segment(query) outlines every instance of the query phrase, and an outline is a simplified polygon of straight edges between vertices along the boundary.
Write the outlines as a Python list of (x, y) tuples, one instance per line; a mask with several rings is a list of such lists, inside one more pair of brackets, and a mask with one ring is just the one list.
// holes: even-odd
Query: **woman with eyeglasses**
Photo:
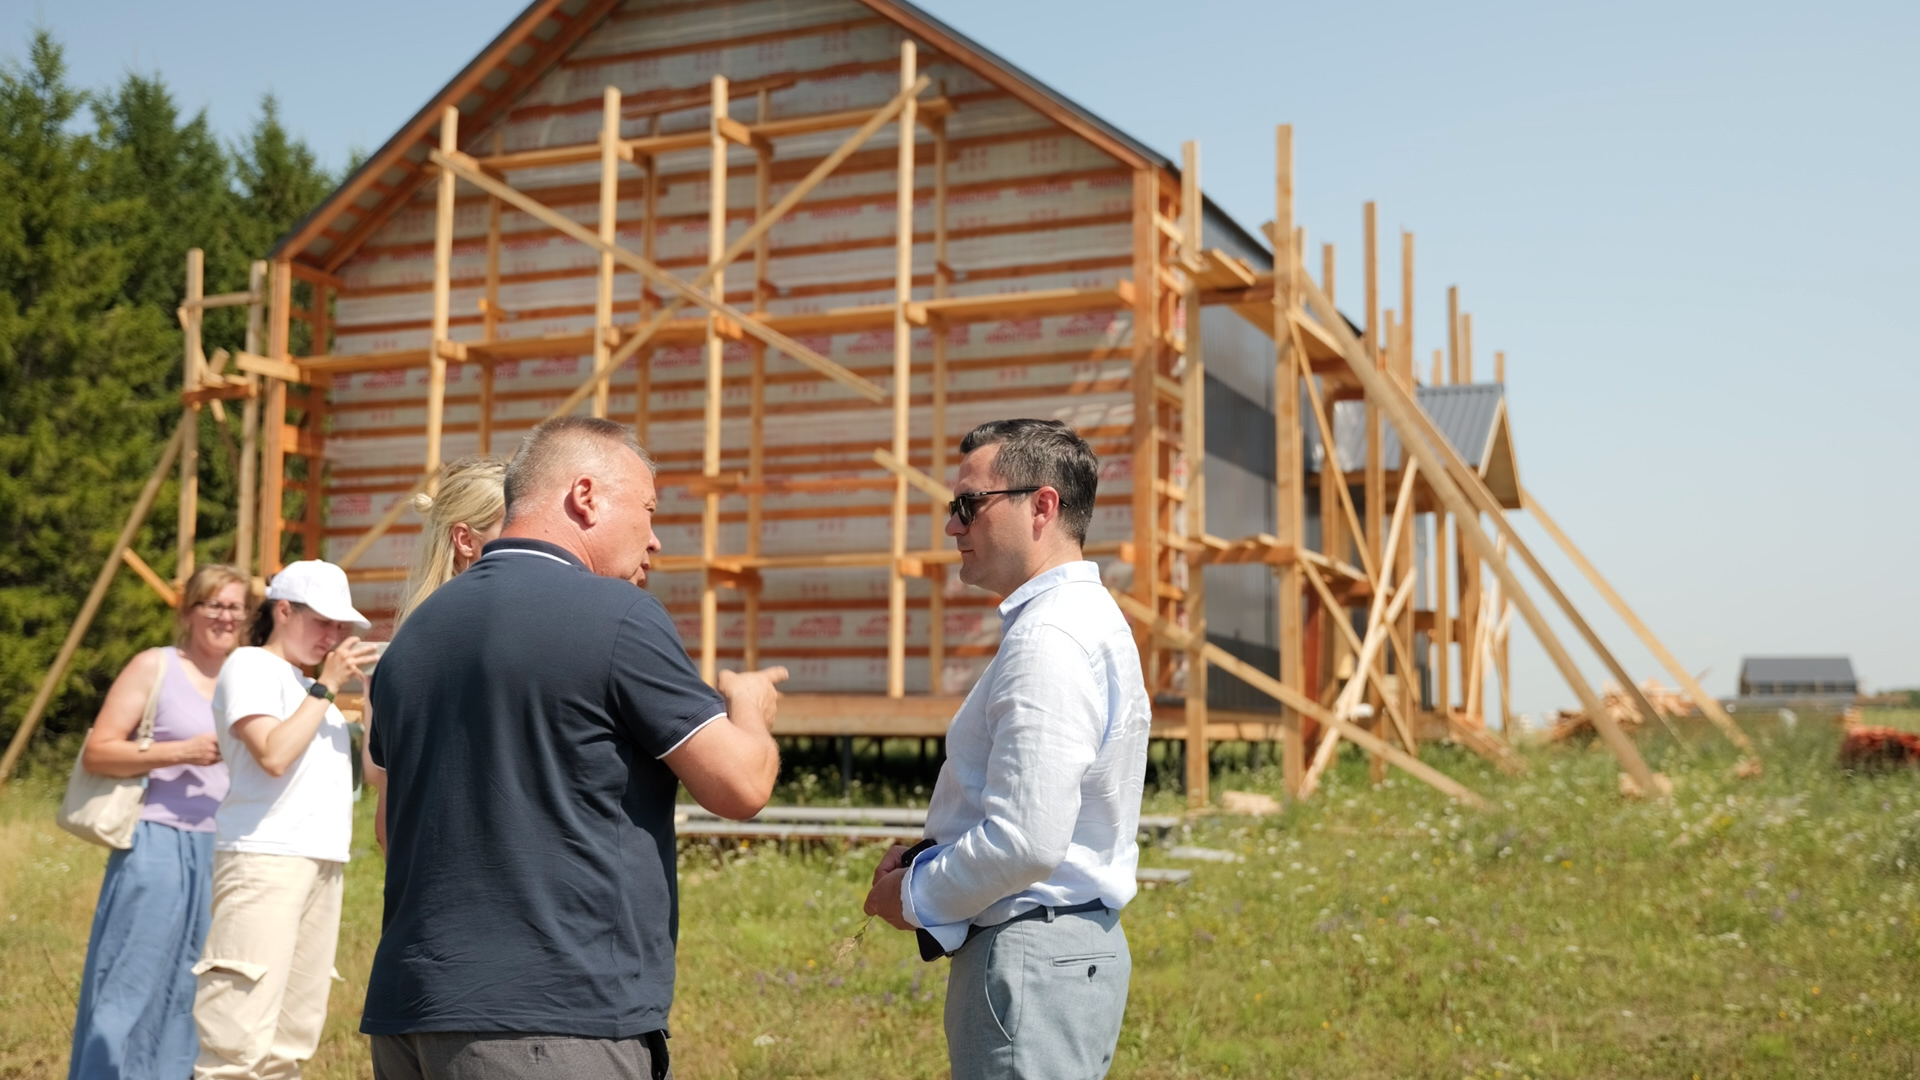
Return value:
[[(147, 777), (144, 805), (130, 849), (110, 855), (93, 923), (78, 1005), (69, 1072), (71, 1078), (185, 1077), (197, 1053), (192, 1008), (195, 979), (191, 968), (197, 962), (209, 927), (215, 813), (228, 789), (228, 771), (217, 747), (211, 701), (220, 668), (236, 646), (247, 614), (247, 578), (234, 566), (208, 565), (193, 573), (180, 597), (175, 645), (140, 652), (117, 676), (84, 745), (83, 765), (89, 772), (110, 777)], [(152, 742), (143, 747), (133, 737), (158, 682)]]

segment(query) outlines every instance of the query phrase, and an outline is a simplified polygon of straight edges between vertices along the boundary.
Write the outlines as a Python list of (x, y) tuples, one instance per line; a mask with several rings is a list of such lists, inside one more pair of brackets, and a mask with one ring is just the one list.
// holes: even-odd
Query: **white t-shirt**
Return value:
[(225, 662), (217, 679), (212, 705), (220, 752), (228, 767), (232, 786), (215, 816), (215, 850), (294, 856), (337, 862), (348, 861), (351, 836), (351, 740), (342, 713), (331, 704), (311, 744), (280, 778), (269, 775), (232, 731), (234, 722), (250, 716), (271, 716), (284, 722), (309, 696), (306, 689), (312, 682), (290, 663), (259, 647), (236, 649)]

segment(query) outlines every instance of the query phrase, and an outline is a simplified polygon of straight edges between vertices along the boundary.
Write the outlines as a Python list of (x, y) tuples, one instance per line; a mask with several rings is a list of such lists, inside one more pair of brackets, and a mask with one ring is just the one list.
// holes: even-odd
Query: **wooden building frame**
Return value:
[[(898, 36), (896, 89), (884, 104), (777, 116), (770, 103), (794, 78), (710, 79), (634, 102), (605, 85), (592, 140), (508, 150), (502, 127), (516, 101), (623, 5), (615, 0), (539, 0), (255, 268), (248, 293), (203, 297), (198, 251), (188, 256), (182, 424), (0, 769), (5, 778), (122, 561), (168, 598), (191, 571), (197, 512), (197, 410), (242, 403), (239, 557), (267, 578), (289, 557), (333, 557), (358, 584), (399, 581), (403, 569), (358, 566), (440, 474), (448, 432), (449, 372), (477, 371), (478, 450), (497, 452), (497, 366), (556, 354), (591, 356), (585, 377), (544, 411), (613, 416), (612, 378), (635, 361), (633, 423), (645, 443), (659, 423), (652, 359), (663, 348), (698, 349), (699, 375), (675, 392), (699, 399), (699, 456), (662, 461), (659, 485), (699, 501), (698, 550), (663, 553), (654, 570), (698, 576), (698, 621), (688, 649), (709, 681), (722, 663), (721, 593), (735, 593), (745, 613), (739, 663), (760, 664), (766, 576), (803, 568), (866, 568), (885, 573), (885, 693), (790, 693), (782, 703), (780, 735), (939, 737), (962, 699), (945, 662), (972, 646), (947, 641), (948, 569), (958, 561), (940, 528), (957, 438), (951, 332), (971, 325), (1067, 316), (1124, 317), (1128, 426), (1098, 436), (1131, 455), (1127, 534), (1090, 543), (1089, 554), (1131, 569), (1110, 581), (1137, 634), (1159, 737), (1182, 740), (1189, 802), (1206, 806), (1212, 742), (1278, 739), (1288, 794), (1309, 796), (1343, 740), (1467, 803), (1480, 797), (1418, 759), (1422, 739), (1450, 737), (1510, 768), (1519, 761), (1485, 721), (1488, 672), (1498, 672), (1501, 716), (1508, 717), (1506, 659), (1513, 610), (1539, 639), (1638, 792), (1656, 783), (1508, 563), (1515, 556), (1650, 720), (1655, 711), (1506, 519), (1523, 501), (1508, 442), (1497, 477), (1484, 449), (1471, 464), (1422, 407), (1413, 370), (1413, 235), (1403, 233), (1400, 311), (1381, 311), (1374, 204), (1365, 205), (1365, 317), (1353, 325), (1333, 307), (1333, 247), (1322, 248), (1322, 281), (1308, 274), (1305, 231), (1295, 228), (1292, 128), (1277, 129), (1272, 270), (1208, 243), (1198, 146), (1188, 143), (1178, 164), (1161, 160), (906, 3), (862, 0), (870, 23)], [(955, 101), (922, 68), (928, 54), (960, 66), (1115, 161), (1128, 182), (1129, 275), (1098, 286), (962, 291), (951, 259)], [(771, 233), (853, 160), (876, 174), (892, 156), (893, 262), (888, 300), (807, 312), (775, 311)], [(1266, 336), (1272, 350), (1273, 530), (1219, 537), (1207, 529), (1208, 376), (1201, 313), (1224, 307)], [(359, 488), (390, 500), (384, 514), (346, 533), (326, 517), (332, 385), (355, 374), (426, 372), (422, 466)], [(431, 320), (421, 346), (334, 351), (338, 304), (368, 291), (340, 275), (354, 254), (431, 187)], [(513, 337), (502, 264), (509, 212), (592, 255), (592, 325), (567, 333)], [(776, 467), (770, 388), (821, 379), (849, 402), (886, 410), (885, 439), (856, 451), (865, 471), (809, 478)], [(885, 549), (771, 554), (763, 543), (771, 497), (852, 493), (885, 494)], [(1267, 671), (1208, 637), (1207, 568), (1267, 566), (1276, 580), (1277, 666)], [(655, 248), (662, 231), (663, 157), (705, 153), (705, 250), (697, 273), (678, 273)], [(171, 585), (127, 546), (176, 457), (181, 470), (180, 541)], [(484, 200), (484, 273), (476, 313), (454, 334), (456, 221), (462, 192)], [(1717, 724), (1751, 753), (1744, 737), (1548, 518), (1548, 531)], [(570, 212), (513, 179), (523, 173), (593, 166), (592, 213)], [(199, 313), (226, 304), (250, 305), (247, 347), (236, 356), (202, 354)], [(745, 453), (723, 446), (728, 391), (727, 348), (747, 349)], [(860, 332), (890, 336), (890, 365), (859, 370), (812, 343)], [(1471, 320), (1449, 290), (1447, 383), (1472, 383)], [(926, 581), (926, 673), (909, 680), (909, 586)], [(1278, 704), (1278, 712), (1209, 707), (1212, 670)], [(1335, 432), (1340, 405), (1361, 411), (1364, 450), (1343, 458)], [(915, 233), (924, 133), (931, 144), (930, 236)], [(752, 159), (751, 208), (729, 205), (729, 170), (737, 154)], [(305, 458), (299, 518), (287, 518), (288, 458)], [(640, 205), (638, 249), (622, 240), (621, 199)], [(726, 501), (744, 504), (744, 542), (727, 545)], [(832, 150), (788, 160), (783, 145), (834, 138)], [(915, 239), (931, 244), (932, 274), (914, 274)], [(292, 321), (309, 324), (310, 354), (292, 354)], [(666, 118), (703, 111), (705, 126), (672, 129)], [(623, 272), (642, 282), (636, 296), (616, 285)], [(750, 265), (751, 288), (727, 288)], [(890, 131), (892, 150), (864, 149)]]

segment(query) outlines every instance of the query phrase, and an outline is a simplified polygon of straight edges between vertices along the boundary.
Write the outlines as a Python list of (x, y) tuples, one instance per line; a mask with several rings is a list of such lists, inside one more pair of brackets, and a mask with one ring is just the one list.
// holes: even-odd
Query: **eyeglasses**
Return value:
[(244, 615), (245, 611), (244, 607), (237, 605), (201, 603), (193, 605), (215, 619), (226, 618), (238, 619)]
[(1040, 486), (1011, 489), (961, 493), (957, 493), (948, 505), (950, 515), (958, 518), (963, 527), (971, 526), (977, 515), (980, 501), (995, 495), (1023, 495), (1040, 491)]

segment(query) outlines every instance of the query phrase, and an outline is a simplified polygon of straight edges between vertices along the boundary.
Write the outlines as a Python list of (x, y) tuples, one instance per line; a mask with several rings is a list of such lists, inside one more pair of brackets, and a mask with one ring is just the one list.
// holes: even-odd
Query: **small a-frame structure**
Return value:
[[(182, 427), (155, 478), (182, 460), (180, 580), (193, 560), (195, 410), (241, 404), (243, 551), (266, 576), (295, 554), (347, 565), (362, 610), (391, 611), (418, 526), (406, 507), (452, 457), (505, 452), (539, 419), (583, 409), (632, 422), (661, 465), (663, 556), (654, 583), (703, 671), (780, 662), (794, 670), (782, 735), (938, 737), (998, 642), (994, 600), (953, 580), (942, 508), (960, 434), (989, 417), (1044, 414), (1073, 421), (1101, 454), (1105, 470), (1088, 552), (1136, 625), (1159, 736), (1184, 742), (1189, 798), (1206, 803), (1210, 742), (1278, 739), (1289, 792), (1307, 795), (1342, 739), (1467, 801), (1478, 797), (1418, 759), (1422, 739), (1441, 732), (1512, 766), (1484, 719), (1491, 671), (1503, 676), (1512, 610), (1537, 635), (1640, 792), (1654, 781), (1508, 564), (1516, 556), (1625, 688), (1634, 685), (1509, 525), (1505, 514), (1526, 505), (1501, 385), (1473, 382), (1471, 320), (1449, 291), (1448, 367), (1420, 386), (1413, 372), (1413, 235), (1403, 232), (1399, 313), (1381, 309), (1375, 207), (1367, 203), (1364, 315), (1352, 324), (1333, 307), (1331, 247), (1314, 282), (1294, 219), (1291, 128), (1277, 130), (1275, 216), (1265, 244), (1201, 195), (1198, 147), (1167, 159), (917, 8), (897, 0), (538, 0), (272, 250), (247, 293), (204, 298), (190, 257)], [(203, 356), (198, 312), (221, 303), (252, 304), (248, 346), (236, 356)], [(10, 771), (127, 547), (121, 543), (0, 769)], [(1628, 612), (1628, 620), (1713, 717), (1726, 718)], [(294, 320), (311, 328), (308, 355), (290, 349)], [(130, 518), (129, 536), (149, 509), (158, 479)], [(1563, 541), (1612, 603), (1625, 605)]]

